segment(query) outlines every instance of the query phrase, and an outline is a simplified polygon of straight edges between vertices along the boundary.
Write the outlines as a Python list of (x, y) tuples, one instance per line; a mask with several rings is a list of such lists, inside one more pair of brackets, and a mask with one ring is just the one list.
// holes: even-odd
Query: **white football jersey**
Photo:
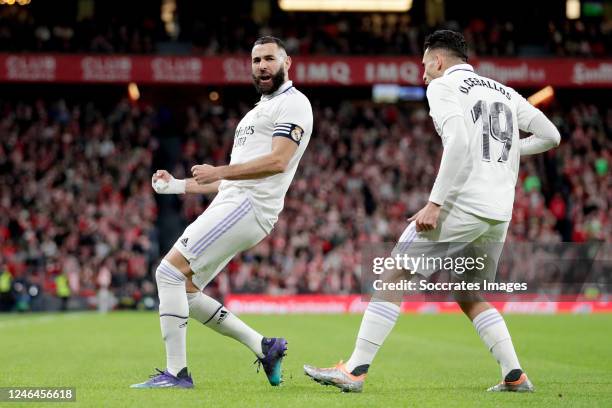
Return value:
[(442, 131), (445, 121), (454, 116), (463, 117), (469, 139), (469, 149), (465, 165), (455, 179), (446, 201), (469, 213), (495, 220), (507, 221), (511, 219), (516, 184), (520, 163), (519, 130), (527, 130), (530, 123), (539, 111), (514, 90), (491, 79), (479, 76), (470, 64), (460, 64), (447, 69), (443, 76), (431, 81), (427, 89), (427, 97), (430, 107), (430, 114), (443, 143), (449, 135), (444, 135)]
[(292, 81), (286, 81), (275, 93), (268, 95), (262, 95), (261, 99), (252, 110), (247, 113), (239, 123), (235, 132), (230, 164), (238, 164), (250, 161), (271, 152), (273, 137), (287, 137), (299, 146), (290, 161), (285, 172), (259, 179), (247, 180), (223, 180), (219, 188), (220, 194), (235, 188), (244, 189), (250, 196), (257, 219), (268, 233), (274, 225), (284, 205), (284, 198), (296, 171), (300, 160), (309, 142), (313, 127), (313, 115), (311, 105), (307, 97), (293, 86)]

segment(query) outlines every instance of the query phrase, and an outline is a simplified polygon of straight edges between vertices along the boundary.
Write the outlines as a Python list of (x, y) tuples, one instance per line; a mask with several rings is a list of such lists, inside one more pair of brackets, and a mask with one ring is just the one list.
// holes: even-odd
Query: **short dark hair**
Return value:
[(281, 49), (286, 52), (286, 49), (284, 43), (279, 38), (271, 36), (264, 36), (259, 38), (255, 41), (253, 46), (266, 44), (270, 43), (274, 43), (275, 44)]
[(464, 38), (462, 34), (458, 32), (450, 30), (438, 30), (425, 38), (424, 49), (444, 49), (449, 51), (454, 55), (467, 63), (468, 58), (467, 51), (467, 46)]

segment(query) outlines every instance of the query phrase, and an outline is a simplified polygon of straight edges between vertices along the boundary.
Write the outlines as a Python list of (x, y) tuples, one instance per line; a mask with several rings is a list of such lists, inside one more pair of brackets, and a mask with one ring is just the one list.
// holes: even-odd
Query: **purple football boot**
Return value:
[(156, 370), (158, 374), (151, 375), (151, 377), (148, 381), (141, 383), (131, 385), (130, 388), (184, 388), (186, 389), (194, 387), (193, 381), (185, 366), (175, 377), (167, 371)]
[(282, 372), (281, 367), (283, 358), (286, 354), (288, 342), (283, 338), (262, 338), (262, 351), (265, 357), (259, 358), (254, 362), (259, 363), (259, 366), (263, 366), (269, 382), (273, 386), (277, 386), (281, 384), (282, 380)]

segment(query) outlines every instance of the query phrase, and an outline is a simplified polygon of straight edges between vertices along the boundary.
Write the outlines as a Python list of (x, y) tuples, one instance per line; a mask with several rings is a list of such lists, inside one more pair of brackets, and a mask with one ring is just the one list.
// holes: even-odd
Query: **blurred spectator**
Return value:
[(0, 273), (0, 312), (12, 311), (14, 301), (12, 289), (13, 278), (7, 267), (3, 267)]
[(109, 289), (111, 282), (111, 269), (104, 264), (99, 271), (97, 277), (97, 282), (99, 289), (97, 295), (97, 307), (99, 312), (103, 313), (107, 312), (112, 309), (114, 299), (112, 297), (111, 293)]
[(60, 299), (61, 303), (61, 311), (68, 311), (68, 302), (71, 295), (71, 291), (69, 285), (67, 276), (64, 274), (60, 274), (55, 277), (54, 281), (56, 290), (56, 296)]

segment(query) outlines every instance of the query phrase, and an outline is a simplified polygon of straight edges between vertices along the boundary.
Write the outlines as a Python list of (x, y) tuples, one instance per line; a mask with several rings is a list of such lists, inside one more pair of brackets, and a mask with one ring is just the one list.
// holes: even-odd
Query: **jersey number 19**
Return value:
[[(479, 100), (474, 106), (471, 112), (474, 124), (482, 117), (482, 159), (485, 161), (491, 161), (490, 154), (490, 147), (489, 142), (491, 137), (504, 145), (501, 155), (497, 161), (503, 163), (507, 161), (512, 144), (513, 132), (513, 119), (511, 109), (505, 104), (501, 102), (495, 102), (488, 106), (487, 102), (483, 100)], [(505, 129), (502, 130), (500, 123), (500, 116), (505, 115)]]

